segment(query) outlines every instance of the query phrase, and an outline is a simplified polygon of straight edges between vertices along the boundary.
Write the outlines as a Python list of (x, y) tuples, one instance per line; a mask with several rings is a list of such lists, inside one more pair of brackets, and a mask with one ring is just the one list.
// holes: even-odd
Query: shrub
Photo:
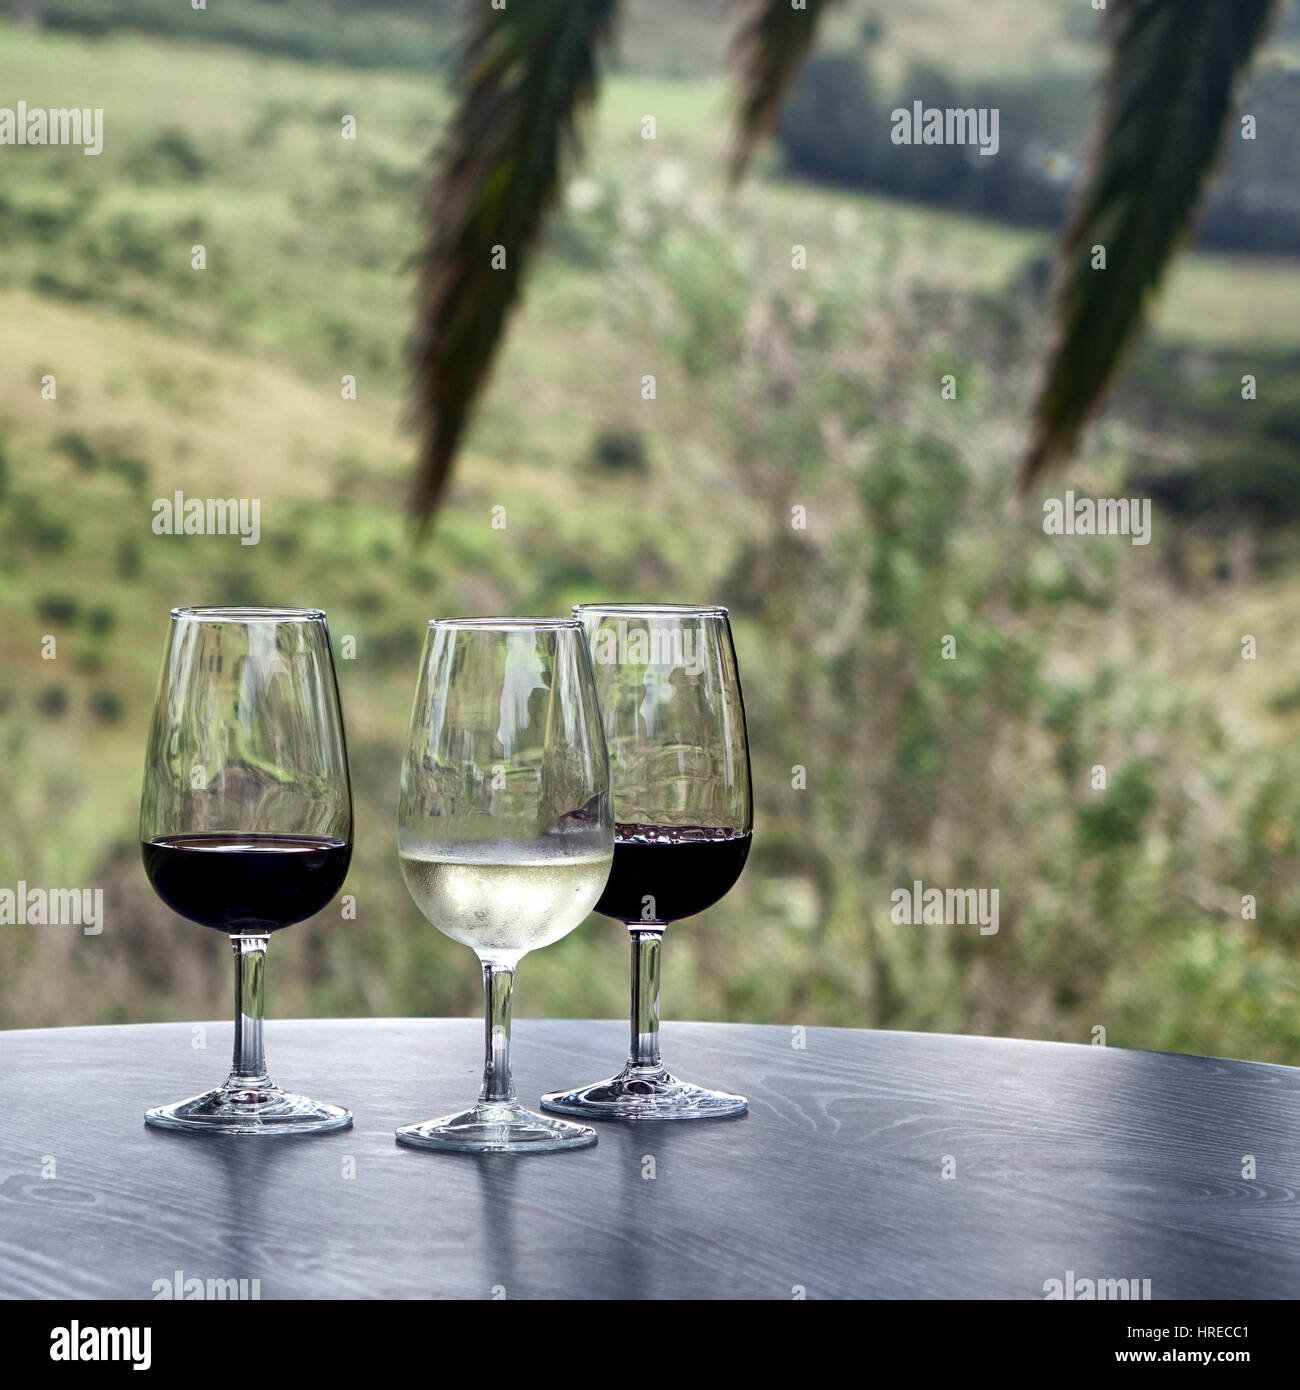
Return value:
[(113, 723), (119, 721), (125, 713), (125, 704), (121, 697), (109, 691), (97, 691), (91, 694), (90, 707), (95, 717), (106, 723)]
[(39, 712), (49, 718), (59, 718), (67, 711), (69, 700), (66, 688), (61, 685), (54, 684), (46, 687), (36, 696), (36, 707)]
[(87, 613), (86, 624), (90, 632), (97, 636), (102, 636), (113, 630), (116, 625), (116, 615), (111, 606), (105, 604), (94, 607)]
[(142, 567), (142, 560), (138, 545), (129, 537), (123, 537), (118, 542), (116, 554), (116, 572), (121, 579), (130, 581), (139, 577)]
[(44, 623), (71, 625), (76, 622), (80, 611), (78, 601), (72, 596), (48, 594), (37, 597), (35, 604), (36, 614)]
[(53, 441), (53, 447), (64, 455), (80, 469), (87, 472), (94, 471), (99, 465), (99, 456), (93, 445), (79, 431), (64, 431), (57, 435)]
[(598, 431), (592, 446), (592, 457), (598, 467), (612, 471), (642, 474), (648, 468), (643, 436), (640, 431), (629, 428), (607, 428)]

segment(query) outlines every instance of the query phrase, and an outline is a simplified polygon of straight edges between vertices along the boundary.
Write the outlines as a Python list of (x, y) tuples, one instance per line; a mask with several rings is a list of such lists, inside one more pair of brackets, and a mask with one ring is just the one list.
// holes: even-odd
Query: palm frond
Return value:
[[(1111, 51), (1100, 136), (1084, 186), (1064, 230), (1058, 254), (1055, 339), (1034, 411), (1031, 440), (1022, 465), (1021, 484), (1026, 485), (1072, 449), (1082, 428), (1101, 401), (1141, 321), (1145, 306), (1181, 240), (1190, 233), (1204, 188), (1224, 139), (1238, 82), (1261, 43), (1279, 0), (1111, 0), (1107, 23)], [(1106, 269), (1092, 269), (1093, 246), (1105, 247)]]
[(740, 22), (732, 52), (740, 72), (741, 88), (735, 145), (731, 162), (732, 182), (741, 180), (759, 140), (774, 127), (786, 95), (811, 47), (823, 12), (838, 0), (805, 0), (803, 7), (795, 7), (791, 0), (741, 0), (750, 13)]
[(592, 102), (597, 86), (597, 56), (612, 30), (618, 0), (510, 0), (500, 9), (478, 0), (457, 63), (458, 106), (438, 155), (426, 213), (430, 231), (419, 287), (418, 320), (411, 347), (420, 446), (411, 506), (419, 526), (427, 525), (446, 487), (462, 437), (500, 346), (508, 313), (518, 297), (530, 253), (557, 192), (566, 159), (577, 152), (577, 115)]

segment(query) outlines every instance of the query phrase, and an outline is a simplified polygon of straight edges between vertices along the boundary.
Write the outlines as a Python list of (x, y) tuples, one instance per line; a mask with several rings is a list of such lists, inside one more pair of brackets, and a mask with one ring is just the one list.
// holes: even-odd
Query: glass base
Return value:
[(421, 1148), (470, 1153), (535, 1153), (587, 1146), (597, 1142), (597, 1133), (590, 1127), (553, 1119), (528, 1110), (514, 1102), (479, 1102), (469, 1110), (401, 1127), (395, 1133), (399, 1143)]
[(616, 1076), (572, 1091), (550, 1093), (540, 1098), (543, 1109), (586, 1117), (625, 1120), (683, 1120), (717, 1118), (742, 1114), (747, 1111), (747, 1100), (742, 1096), (708, 1089), (678, 1080), (662, 1067), (629, 1066)]
[(274, 1084), (267, 1083), (239, 1086), (228, 1083), (220, 1088), (168, 1105), (152, 1108), (145, 1113), (145, 1124), (166, 1130), (235, 1134), (305, 1134), (351, 1127), (353, 1116), (347, 1109), (314, 1101), (304, 1096), (286, 1092)]

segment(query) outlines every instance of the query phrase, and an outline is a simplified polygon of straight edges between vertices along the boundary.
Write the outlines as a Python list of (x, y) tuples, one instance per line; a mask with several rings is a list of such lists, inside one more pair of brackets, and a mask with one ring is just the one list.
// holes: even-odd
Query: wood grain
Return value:
[[(464, 1106), (477, 1092), (482, 1023), (466, 1020), (371, 1020), (268, 1023), (270, 1070), (279, 1083), (354, 1109), (353, 1131), (309, 1138), (261, 1140), (195, 1138), (145, 1129), (143, 1109), (215, 1085), (224, 1075), (230, 1025), (206, 1024), (207, 1050), (193, 1050), (188, 1024), (0, 1032), (0, 1297), (153, 1297), (155, 1279), (259, 1279), (261, 1298), (490, 1298), (499, 1286), (508, 1298), (792, 1298), (949, 1297), (1041, 1299), (1050, 1278), (1150, 1278), (1154, 1298), (1297, 1298), (1300, 1289), (1300, 1070), (1239, 1062), (1066, 1044), (810, 1028), (800, 1050), (785, 1027), (666, 1024), (665, 1056), (680, 1076), (747, 1094), (751, 1113), (733, 1120), (672, 1125), (603, 1125), (595, 1148), (526, 1158), (435, 1155), (396, 1146), (394, 1127)], [(515, 1074), (521, 1098), (606, 1075), (623, 1056), (625, 1024), (522, 1020), (515, 1027)], [(1253, 1155), (1257, 1175), (1243, 1178), (1244, 1155)]]

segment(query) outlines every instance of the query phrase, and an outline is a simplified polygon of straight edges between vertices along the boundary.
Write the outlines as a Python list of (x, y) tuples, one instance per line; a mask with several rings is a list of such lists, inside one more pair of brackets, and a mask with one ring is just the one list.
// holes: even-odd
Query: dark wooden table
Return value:
[[(207, 1024), (207, 1051), (194, 1051), (188, 1024), (0, 1032), (0, 1296), (154, 1298), (156, 1280), (259, 1279), (261, 1298), (757, 1298), (936, 1297), (1042, 1299), (1049, 1279), (1150, 1279), (1152, 1297), (1297, 1298), (1300, 1284), (1300, 1070), (1273, 1066), (1092, 1047), (950, 1036), (810, 1029), (800, 1050), (787, 1027), (666, 1024), (665, 1056), (680, 1075), (747, 1094), (751, 1113), (731, 1121), (601, 1126), (599, 1144), (581, 1151), (514, 1158), (431, 1154), (397, 1146), (394, 1126), (463, 1106), (477, 1090), (482, 1023), (466, 1020), (271, 1021), (266, 1029), (272, 1074), (282, 1084), (354, 1109), (355, 1129), (311, 1138), (223, 1139), (159, 1133), (142, 1124), (145, 1106), (206, 1088), (223, 1077), (231, 1026)], [(515, 1025), (515, 1069), (521, 1098), (534, 1105), (541, 1090), (596, 1079), (622, 1057), (625, 1025), (616, 1022), (523, 1021)]]

